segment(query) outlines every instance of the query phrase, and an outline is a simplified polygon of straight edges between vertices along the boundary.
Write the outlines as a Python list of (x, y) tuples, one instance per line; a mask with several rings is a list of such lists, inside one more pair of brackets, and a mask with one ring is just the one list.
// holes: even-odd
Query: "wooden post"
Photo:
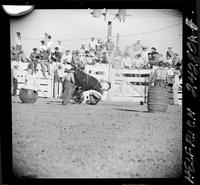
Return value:
[[(108, 76), (108, 80), (111, 84), (112, 87), (112, 79), (111, 72), (112, 68), (111, 70), (112, 66), (111, 56), (109, 52), (108, 55), (109, 67)], [(107, 41), (108, 39), (108, 38), (112, 36), (112, 21), (108, 21), (108, 26), (107, 37)], [(111, 100), (111, 90), (109, 90), (108, 93), (108, 98), (107, 96), (108, 101)]]
[(108, 38), (112, 36), (112, 21), (108, 21), (108, 25), (107, 36), (107, 41), (108, 39)]
[(119, 33), (117, 33), (116, 44), (116, 51), (118, 51), (119, 45)]

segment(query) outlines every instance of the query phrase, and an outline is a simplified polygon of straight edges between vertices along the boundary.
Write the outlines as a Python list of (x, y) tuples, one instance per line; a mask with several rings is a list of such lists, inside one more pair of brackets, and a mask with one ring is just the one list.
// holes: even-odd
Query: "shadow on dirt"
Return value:
[(127, 109), (117, 108), (113, 108), (111, 109), (122, 111), (135, 112), (148, 113), (150, 112), (148, 111), (137, 110), (131, 109)]

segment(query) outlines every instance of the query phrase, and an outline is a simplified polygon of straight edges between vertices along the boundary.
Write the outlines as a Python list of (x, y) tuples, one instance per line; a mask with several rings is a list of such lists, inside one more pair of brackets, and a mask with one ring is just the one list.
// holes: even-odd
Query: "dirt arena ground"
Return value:
[(37, 178), (169, 178), (177, 177), (181, 174), (182, 166), (182, 106), (169, 106), (166, 113), (148, 113), (146, 104), (142, 106), (138, 103), (106, 102), (101, 102), (96, 105), (84, 105), (70, 104), (66, 106), (61, 106), (61, 99), (51, 99), (39, 98), (35, 104), (22, 104), (19, 97), (12, 97), (12, 103), (13, 165), (18, 174), (24, 176), (29, 176)]

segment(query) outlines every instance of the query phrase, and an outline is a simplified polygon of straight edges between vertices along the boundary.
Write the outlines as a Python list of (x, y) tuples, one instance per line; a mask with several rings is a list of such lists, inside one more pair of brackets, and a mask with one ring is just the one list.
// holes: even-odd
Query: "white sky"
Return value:
[[(43, 38), (45, 31), (52, 35), (54, 46), (58, 39), (62, 41), (64, 49), (79, 49), (82, 42), (88, 43), (91, 37), (106, 38), (107, 34), (107, 21), (113, 19), (118, 10), (116, 9), (108, 10), (108, 20), (104, 22), (104, 17), (98, 18), (94, 18), (90, 13), (92, 9), (74, 9), (46, 10), (38, 9), (21, 18), (15, 19), (11, 19), (10, 24), (11, 44), (14, 44), (15, 34), (17, 31), (21, 32), (23, 39), (23, 47), (26, 54), (28, 57), (33, 47), (39, 47), (41, 38)], [(178, 53), (182, 58), (182, 17), (166, 14), (164, 10), (148, 9), (128, 9), (127, 13), (131, 15), (127, 17), (125, 23), (119, 22), (118, 19), (112, 20), (112, 31), (113, 41), (116, 42), (116, 36), (118, 32), (120, 36), (119, 41), (122, 50), (126, 47), (136, 42), (139, 37), (143, 44), (151, 48), (152, 46), (156, 47), (158, 52), (162, 52), (164, 57), (168, 46), (171, 45), (174, 51)]]

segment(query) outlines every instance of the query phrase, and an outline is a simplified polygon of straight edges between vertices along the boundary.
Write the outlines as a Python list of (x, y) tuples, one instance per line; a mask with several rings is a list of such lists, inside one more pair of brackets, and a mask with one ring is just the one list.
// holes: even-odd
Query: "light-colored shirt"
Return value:
[(97, 43), (94, 39), (94, 41), (91, 41), (89, 44), (89, 49), (94, 49), (95, 51)]
[(62, 55), (61, 62), (62, 63), (71, 63), (72, 59), (72, 55), (71, 54), (67, 55), (65, 53)]
[(22, 45), (22, 38), (20, 37), (21, 38), (17, 37), (16, 37), (15, 41), (16, 45)]
[(124, 57), (122, 58), (122, 62), (124, 66), (124, 67), (128, 67), (131, 68), (132, 62), (130, 57)]
[(40, 51), (46, 51), (47, 50), (47, 46), (45, 45), (40, 45)]

